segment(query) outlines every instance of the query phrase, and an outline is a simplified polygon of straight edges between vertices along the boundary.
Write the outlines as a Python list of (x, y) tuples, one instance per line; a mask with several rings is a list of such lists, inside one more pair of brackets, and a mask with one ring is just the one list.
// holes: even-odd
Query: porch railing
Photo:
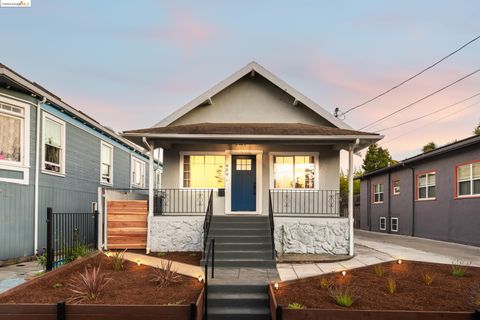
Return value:
[(208, 203), (207, 209), (205, 214), (205, 218), (203, 226), (203, 258), (205, 261), (206, 250), (209, 231), (213, 215), (213, 190), (210, 190), (209, 198)]
[(273, 215), (297, 215), (301, 214), (314, 215), (337, 216), (341, 216), (341, 201), (340, 192), (337, 190), (316, 190), (300, 189), (293, 190), (271, 189), (270, 194), (271, 210)]
[(212, 200), (212, 189), (158, 189), (154, 191), (154, 215), (157, 216), (167, 214), (199, 214), (203, 215), (207, 212)]

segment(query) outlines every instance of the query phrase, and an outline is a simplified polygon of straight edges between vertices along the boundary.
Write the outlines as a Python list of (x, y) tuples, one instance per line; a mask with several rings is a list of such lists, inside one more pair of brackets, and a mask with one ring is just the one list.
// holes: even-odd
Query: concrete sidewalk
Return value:
[(39, 266), (37, 261), (27, 261), (29, 262), (24, 262), (13, 265), (6, 266), (4, 267), (0, 267), (0, 293), (1, 293), (22, 283), (26, 281), (26, 279), (32, 277), (43, 269)]
[(351, 259), (346, 261), (327, 263), (295, 264), (285, 263), (277, 264), (277, 268), (282, 281), (303, 278), (360, 267), (391, 261), (399, 259), (448, 264), (459, 260), (474, 266), (480, 266), (480, 248), (476, 247), (432, 240), (412, 237), (371, 232), (359, 230), (355, 230), (355, 256)]

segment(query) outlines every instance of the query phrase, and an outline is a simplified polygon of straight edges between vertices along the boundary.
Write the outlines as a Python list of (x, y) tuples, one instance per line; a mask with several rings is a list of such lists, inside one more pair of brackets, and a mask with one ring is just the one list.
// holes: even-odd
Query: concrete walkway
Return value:
[[(163, 261), (166, 264), (169, 260), (159, 258), (145, 255), (128, 252), (124, 252), (124, 258), (135, 263), (139, 260), (141, 264), (160, 268)], [(172, 268), (180, 274), (188, 276), (197, 278), (199, 275), (203, 275), (203, 271), (201, 267), (173, 261), (172, 264)]]
[(480, 248), (476, 247), (405, 236), (377, 233), (365, 231), (355, 230), (355, 256), (351, 259), (346, 261), (329, 263), (293, 264), (287, 263), (277, 264), (277, 268), (282, 281), (308, 277), (355, 268), (381, 263), (399, 259), (449, 264), (456, 260), (460, 260), (473, 266), (480, 266)]
[(27, 261), (29, 262), (24, 262), (14, 265), (0, 267), (0, 293), (1, 293), (20, 284), (24, 282), (29, 278), (34, 276), (36, 273), (40, 272), (42, 268), (38, 265), (37, 261)]

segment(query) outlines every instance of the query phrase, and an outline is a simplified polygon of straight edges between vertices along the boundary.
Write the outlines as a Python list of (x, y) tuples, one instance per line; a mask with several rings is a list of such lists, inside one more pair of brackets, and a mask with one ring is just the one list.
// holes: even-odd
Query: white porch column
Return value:
[(349, 255), (353, 257), (354, 251), (354, 232), (353, 228), (354, 224), (353, 209), (353, 170), (354, 172), (353, 165), (353, 154), (354, 146), (349, 147), (349, 159), (348, 182), (348, 206), (349, 228), (349, 236), (350, 244)]
[(154, 148), (153, 143), (150, 144), (149, 153), (149, 188), (148, 207), (147, 230), (147, 249), (146, 247), (147, 254), (150, 253), (150, 235), (151, 221), (153, 216), (154, 206), (154, 185), (155, 181), (154, 166)]

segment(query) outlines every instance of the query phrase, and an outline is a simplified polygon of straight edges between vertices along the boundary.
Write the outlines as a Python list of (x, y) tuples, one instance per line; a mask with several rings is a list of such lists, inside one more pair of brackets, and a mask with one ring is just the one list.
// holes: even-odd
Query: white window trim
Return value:
[[(420, 174), (417, 175), (417, 191), (416, 189), (417, 195), (417, 201), (421, 201), (436, 200), (436, 197), (429, 197), (429, 193), (428, 188), (434, 186), (435, 188), (435, 195), (437, 191), (436, 188), (436, 182), (437, 178), (436, 175), (436, 171), (431, 171), (433, 172), (428, 172)], [(426, 183), (424, 187), (426, 188), (426, 193), (427, 197), (425, 198), (420, 198), (420, 190), (419, 192), (420, 187), (419, 185), (420, 177), (422, 176), (425, 175), (426, 177)], [(435, 175), (435, 184), (428, 185), (428, 176), (431, 175)]]
[[(373, 185), (373, 204), (379, 204), (384, 203), (383, 198), (384, 200), (384, 190), (383, 185), (382, 183), (378, 183)], [(375, 198), (375, 196), (378, 194), (382, 194), (382, 201), (376, 201)], [(381, 187), (381, 192), (377, 192), (376, 187), (376, 186), (380, 185)]]
[[(379, 230), (384, 231), (386, 231), (386, 227), (387, 223), (386, 217), (380, 217), (379, 224)], [(382, 220), (383, 222), (384, 227), (382, 229)]]
[[(146, 186), (146, 177), (147, 171), (146, 162), (132, 155), (131, 156), (131, 166), (130, 164), (131, 170), (131, 174), (130, 172), (131, 180), (131, 187), (141, 188), (145, 188)], [(143, 164), (143, 179), (141, 184), (135, 184), (134, 181), (135, 180), (133, 175), (134, 173), (134, 162), (137, 161)]]
[[(100, 146), (100, 184), (108, 186), (112, 186), (113, 184), (113, 160), (114, 154), (113, 156), (114, 150), (114, 149), (112, 145), (103, 141), (101, 141)], [(110, 153), (110, 182), (107, 182), (103, 181), (102, 176), (102, 147), (110, 148), (111, 152)]]
[[(269, 152), (269, 184), (270, 188), (274, 193), (276, 189), (277, 190), (282, 190), (303, 191), (301, 192), (310, 191), (318, 191), (320, 183), (319, 178), (319, 152)], [(274, 165), (273, 160), (275, 156), (314, 156), (314, 168), (315, 172), (314, 177), (314, 188), (274, 188)]]
[[(42, 136), (41, 140), (42, 148), (41, 173), (62, 177), (65, 177), (65, 173), (66, 159), (65, 160), (66, 152), (66, 122), (60, 119), (45, 111), (42, 111)], [(45, 169), (45, 119), (49, 119), (60, 124), (61, 126), (61, 143), (62, 143), (61, 147), (60, 172), (56, 173)]]
[[(474, 162), (463, 165), (460, 165), (456, 167), (457, 173), (456, 171), (457, 183), (456, 181), (457, 185), (456, 187), (457, 191), (457, 198), (466, 198), (479, 197), (480, 193), (478, 194), (474, 193), (474, 181), (479, 180), (477, 179), (473, 179), (473, 164), (477, 163), (480, 164), (480, 161), (476, 161)], [(468, 179), (462, 179), (462, 180), (458, 178), (458, 169), (461, 167), (466, 166), (468, 165), (470, 169), (470, 175)], [(462, 182), (466, 182), (469, 181), (470, 183), (470, 194), (462, 195), (460, 195), (460, 183)]]
[[(16, 162), (4, 160), (0, 160), (0, 169), (2, 170), (19, 172), (23, 174), (23, 179), (7, 178), (0, 177), (0, 181), (4, 182), (28, 185), (29, 183), (30, 157), (30, 104), (18, 101), (4, 96), (0, 96), (0, 102), (18, 107), (23, 109), (23, 118), (21, 124), (22, 128), (21, 133), (21, 145), (20, 147), (22, 151), (20, 157), (20, 162)], [(16, 114), (11, 114), (14, 116)]]
[[(390, 230), (393, 232), (398, 232), (399, 223), (398, 220), (399, 220), (398, 217), (392, 217), (391, 220)], [(396, 227), (394, 230), (393, 226), (393, 224), (394, 226), (393, 221), (396, 221)]]
[[(400, 179), (393, 179), (392, 184), (392, 195), (400, 195)], [(398, 191), (395, 191), (395, 182), (397, 181), (399, 182)]]
[[(192, 190), (200, 190), (211, 189), (217, 192), (219, 188), (202, 188), (188, 187), (184, 187), (183, 183), (184, 173), (184, 156), (196, 155), (211, 156), (225, 156), (225, 170), (224, 174), (226, 175), (227, 159), (226, 154), (225, 152), (211, 151), (183, 151), (179, 152), (179, 154), (180, 159), (179, 160), (179, 189)], [(222, 188), (223, 190), (226, 186), (226, 178), (224, 175), (224, 188)]]

